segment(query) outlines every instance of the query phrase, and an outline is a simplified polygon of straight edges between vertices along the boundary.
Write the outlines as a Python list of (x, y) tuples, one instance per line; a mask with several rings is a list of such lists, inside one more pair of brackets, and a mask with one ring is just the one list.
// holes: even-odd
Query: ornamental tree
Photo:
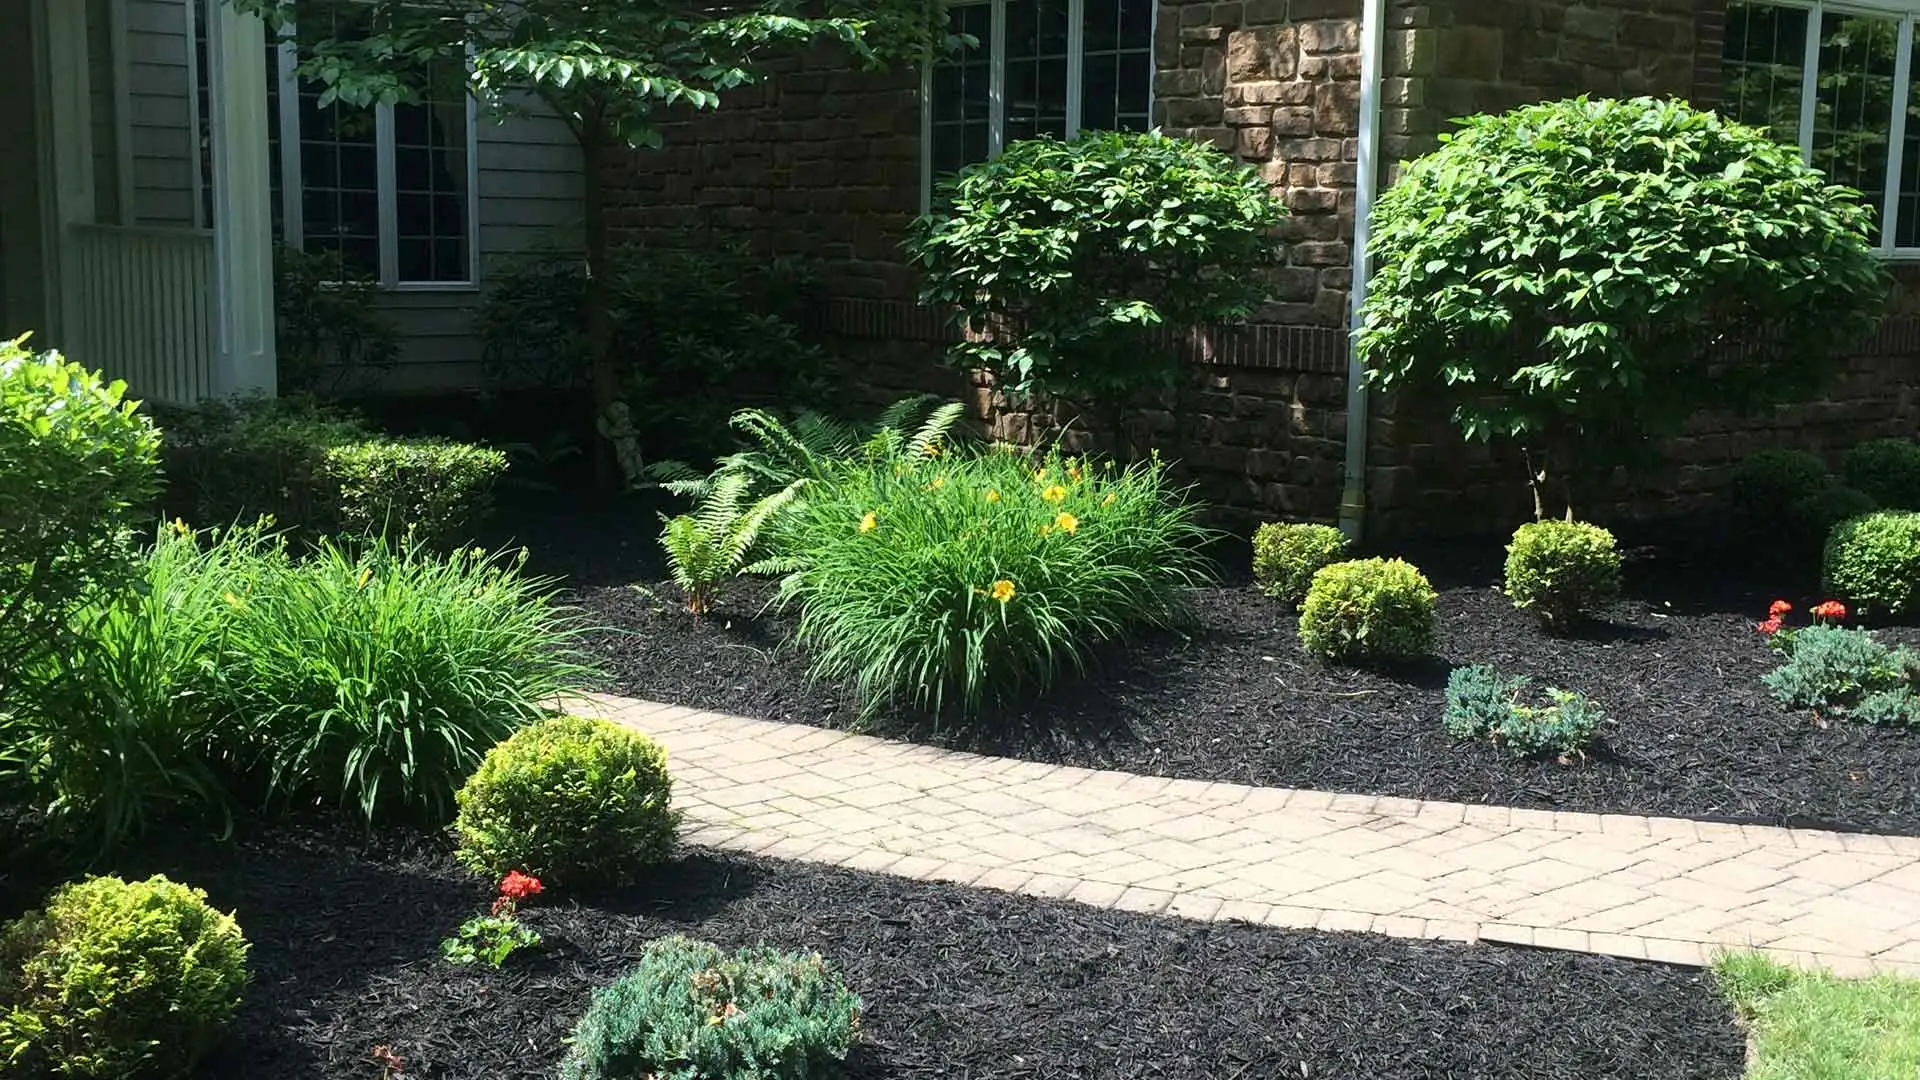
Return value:
[(237, 10), (262, 16), (270, 25), (302, 28), (300, 75), (324, 83), (321, 108), (337, 101), (356, 108), (419, 100), (435, 79), (463, 78), (468, 91), (495, 114), (511, 114), (532, 97), (560, 117), (581, 147), (585, 177), (583, 230), (587, 275), (586, 338), (597, 419), (617, 400), (620, 374), (613, 360), (611, 302), (608, 290), (610, 237), (605, 198), (605, 168), (615, 150), (657, 148), (662, 144), (661, 118), (671, 107), (715, 108), (724, 92), (763, 79), (766, 59), (796, 46), (834, 42), (866, 66), (924, 60), (945, 40), (944, 0), (752, 0), (713, 6), (661, 0), (228, 0)]
[(1805, 399), (1835, 371), (1837, 353), (1872, 331), (1888, 299), (1888, 277), (1874, 253), (1875, 217), (1855, 192), (1835, 185), (1764, 132), (1670, 100), (1590, 100), (1585, 97), (1470, 118), (1434, 152), (1413, 162), (1377, 205), (1371, 253), (1378, 264), (1356, 345), (1374, 383), (1446, 400), (1466, 438), (1512, 440), (1525, 452), (1537, 517), (1571, 502), (1567, 478), (1574, 468), (1613, 464), (1700, 413)]
[(1120, 405), (1138, 393), (1170, 385), (1181, 357), (1156, 328), (1186, 329), (1242, 318), (1269, 295), (1262, 271), (1277, 261), (1279, 247), (1271, 234), (1285, 210), (1256, 171), (1210, 146), (1159, 134), (1106, 132), (1066, 142), (1045, 138), (1012, 143), (997, 159), (968, 168), (940, 188), (940, 209), (917, 222), (908, 246), (924, 277), (921, 302), (950, 309), (967, 336), (957, 355), (971, 366), (988, 369), (1015, 391), (1053, 393)]

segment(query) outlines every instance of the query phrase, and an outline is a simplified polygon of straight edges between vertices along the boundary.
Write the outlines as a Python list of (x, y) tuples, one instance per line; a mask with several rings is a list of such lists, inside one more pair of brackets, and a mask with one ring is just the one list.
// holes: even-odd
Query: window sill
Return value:
[[(379, 291), (386, 293), (409, 293), (426, 294), (445, 293), (449, 294), (476, 293), (482, 291), (478, 281), (466, 282), (405, 282), (379, 286)], [(1920, 258), (1920, 252), (1916, 252), (1914, 257)]]

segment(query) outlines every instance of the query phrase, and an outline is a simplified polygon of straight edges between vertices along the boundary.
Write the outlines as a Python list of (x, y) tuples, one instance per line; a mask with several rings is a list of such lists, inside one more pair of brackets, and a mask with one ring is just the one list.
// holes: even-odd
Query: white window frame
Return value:
[[(467, 277), (461, 281), (406, 281), (399, 278), (395, 128), (392, 104), (374, 106), (379, 259), (377, 282), (381, 289), (398, 292), (472, 292), (481, 286), (478, 144), (478, 104), (470, 93), (466, 95), (466, 209)], [(297, 72), (299, 58), (292, 26), (284, 27), (278, 49), (278, 100), (283, 242), (303, 251), (305, 243), (303, 199), (304, 177), (301, 166), (299, 82)]]
[[(953, 0), (948, 9), (971, 6), (991, 6), (989, 53), (988, 160), (998, 157), (1005, 145), (1005, 87), (1007, 0)], [(1085, 0), (1067, 0), (1066, 139), (1073, 139), (1080, 134), (1084, 74)], [(921, 214), (931, 212), (934, 178), (932, 160), (933, 124), (933, 60), (922, 64), (920, 84), (920, 128)], [(1155, 100), (1153, 84), (1158, 71), (1155, 45), (1161, 2), (1152, 4), (1148, 40), (1149, 71), (1147, 113), (1151, 117)]]
[(1812, 164), (1814, 126), (1818, 96), (1819, 60), (1823, 19), (1827, 13), (1873, 16), (1898, 20), (1892, 112), (1889, 134), (1889, 157), (1880, 212), (1881, 241), (1875, 253), (1890, 260), (1920, 261), (1920, 246), (1894, 247), (1900, 216), (1900, 184), (1904, 162), (1907, 116), (1912, 90), (1912, 58), (1916, 24), (1920, 19), (1920, 0), (1750, 0), (1757, 4), (1778, 8), (1804, 10), (1808, 17), (1801, 89), (1798, 143), (1803, 163)]

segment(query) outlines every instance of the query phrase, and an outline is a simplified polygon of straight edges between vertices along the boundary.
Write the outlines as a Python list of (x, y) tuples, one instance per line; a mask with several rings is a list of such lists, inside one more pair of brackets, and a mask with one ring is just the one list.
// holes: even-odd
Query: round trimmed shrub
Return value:
[(474, 774), (457, 794), (458, 814), (454, 826), (462, 862), (494, 878), (516, 869), (563, 885), (629, 883), (644, 867), (666, 860), (671, 852), (680, 816), (670, 808), (672, 783), (664, 750), (643, 734), (609, 721), (562, 715), (531, 724), (490, 750)]
[(1824, 576), (1827, 590), (1874, 617), (1900, 617), (1920, 606), (1920, 513), (1883, 511), (1844, 521), (1834, 529), (1825, 551)]
[(1438, 635), (1437, 594), (1420, 570), (1400, 559), (1373, 558), (1330, 565), (1315, 573), (1300, 616), (1299, 633), (1302, 644), (1313, 655), (1332, 662), (1360, 664), (1389, 664), (1417, 659), (1431, 653)]
[(1295, 605), (1303, 600), (1314, 576), (1319, 570), (1342, 560), (1346, 555), (1347, 539), (1339, 529), (1321, 524), (1272, 522), (1260, 525), (1253, 535), (1253, 573), (1262, 590), (1273, 598)]
[(1533, 612), (1550, 631), (1563, 631), (1585, 614), (1616, 599), (1620, 590), (1621, 557), (1614, 537), (1609, 530), (1585, 523), (1550, 520), (1524, 524), (1515, 533), (1506, 551), (1505, 590), (1517, 609)]
[(1759, 451), (1746, 457), (1729, 472), (1727, 496), (1734, 510), (1744, 518), (1755, 520), (1772, 518), (1784, 507), (1815, 495), (1830, 484), (1826, 464), (1816, 455), (1805, 450), (1773, 448)]
[(861, 1001), (821, 957), (758, 947), (728, 953), (711, 944), (675, 936), (650, 942), (636, 968), (596, 994), (574, 1030), (561, 1071), (562, 1080), (758, 1080), (775, 1077), (792, 1080), (836, 1074), (859, 1034)]
[(247, 943), (233, 918), (209, 907), (202, 892), (157, 876), (133, 884), (114, 877), (96, 877), (55, 890), (42, 910), (29, 912), (0, 931), (0, 1050), (11, 1075), (125, 1079), (185, 1077), (212, 1046), (241, 1001), (247, 981)]
[(1883, 508), (1893, 510), (1920, 510), (1920, 443), (1902, 439), (1881, 439), (1860, 444), (1851, 449), (1843, 458), (1842, 471), (1848, 485), (1862, 492)]

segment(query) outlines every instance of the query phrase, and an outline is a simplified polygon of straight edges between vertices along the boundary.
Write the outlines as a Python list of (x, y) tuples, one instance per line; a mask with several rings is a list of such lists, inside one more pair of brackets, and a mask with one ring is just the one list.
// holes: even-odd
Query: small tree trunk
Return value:
[[(612, 354), (613, 344), (610, 275), (610, 231), (606, 213), (603, 171), (607, 146), (604, 132), (596, 128), (581, 133), (582, 160), (584, 173), (583, 216), (586, 275), (584, 302), (594, 429), (597, 433), (601, 422), (619, 398), (619, 371)], [(597, 486), (604, 491), (616, 489), (622, 481), (611, 445), (604, 437), (595, 439), (595, 477)]]

